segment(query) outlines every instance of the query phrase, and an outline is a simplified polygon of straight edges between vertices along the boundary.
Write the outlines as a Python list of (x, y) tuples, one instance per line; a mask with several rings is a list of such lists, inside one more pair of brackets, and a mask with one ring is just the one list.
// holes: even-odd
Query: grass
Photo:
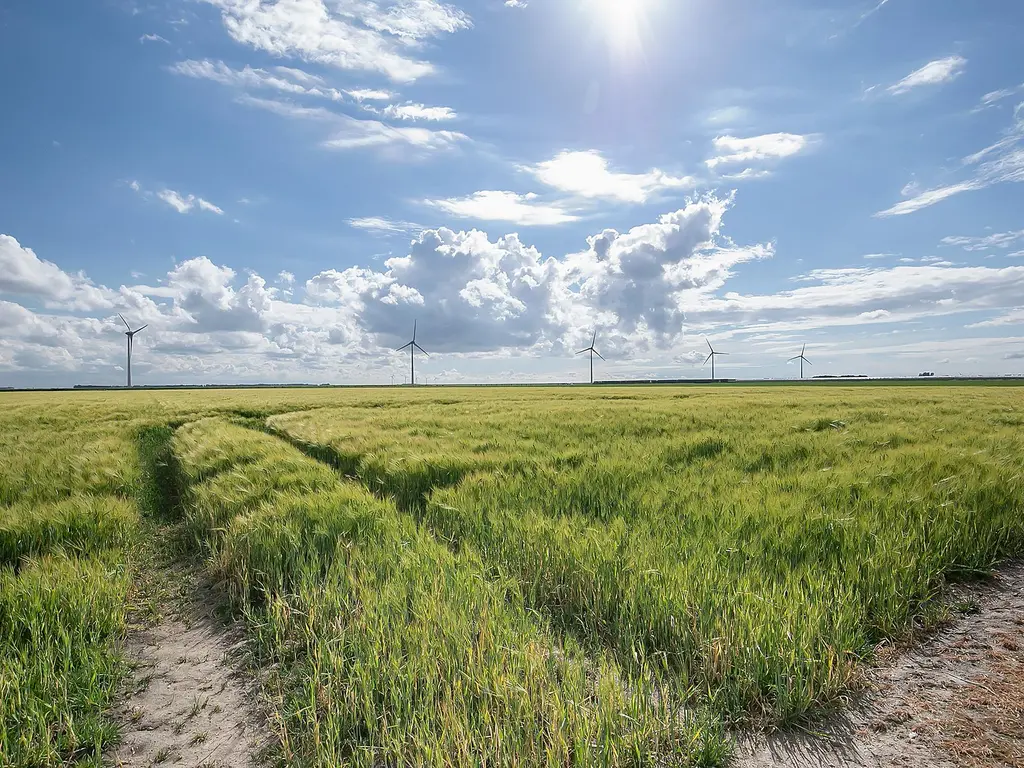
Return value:
[(947, 582), (976, 577), (1024, 550), (1024, 469), (1018, 388), (941, 386), (689, 387), (337, 390), (4, 394), (0, 424), (0, 765), (97, 764), (118, 733), (108, 713), (125, 675), (120, 650), (139, 588), (165, 563), (186, 557), (216, 582), (247, 631), (280, 761), (290, 765), (720, 765), (727, 759), (732, 728), (771, 728), (806, 720), (845, 701), (876, 644), (939, 620)]

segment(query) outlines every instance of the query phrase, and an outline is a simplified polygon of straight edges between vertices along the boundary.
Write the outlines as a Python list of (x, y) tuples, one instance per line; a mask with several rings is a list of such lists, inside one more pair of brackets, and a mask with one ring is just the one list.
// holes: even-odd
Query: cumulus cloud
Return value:
[(945, 83), (954, 79), (963, 73), (967, 63), (966, 59), (958, 55), (955, 55), (932, 61), (911, 73), (887, 89), (892, 95), (900, 95), (922, 86), (931, 86)]
[(204, 331), (240, 331), (261, 332), (267, 329), (267, 314), (271, 306), (272, 297), (263, 278), (252, 273), (240, 289), (232, 287), (236, 276), (232, 269), (215, 265), (207, 257), (199, 257), (182, 262), (169, 273), (162, 295), (172, 297), (191, 323)]
[(525, 226), (549, 226), (575, 221), (578, 217), (557, 204), (548, 204), (535, 202), (538, 197), (535, 193), (519, 194), (507, 191), (479, 191), (469, 197), (423, 201), (427, 204), (455, 216), (486, 221), (500, 221), (511, 222)]
[(513, 347), (541, 350), (570, 349), (584, 330), (599, 322), (606, 329), (609, 348), (666, 344), (682, 331), (686, 310), (695, 297), (719, 289), (739, 264), (772, 256), (771, 245), (739, 247), (721, 235), (722, 219), (731, 201), (708, 197), (624, 233), (609, 229), (587, 239), (587, 249), (558, 259), (546, 258), (512, 234), (492, 242), (482, 231), (454, 232), (445, 228), (423, 232), (413, 243), (407, 256), (387, 260), (384, 273), (359, 268), (321, 273), (306, 283), (307, 294), (312, 300), (356, 309), (355, 320), (365, 332), (384, 339), (386, 344), (397, 342), (416, 318), (429, 331), (432, 344), (440, 351), (468, 352)]
[(607, 160), (596, 150), (581, 151), (563, 151), (550, 160), (544, 161), (533, 166), (523, 166), (522, 170), (532, 174), (541, 182), (560, 191), (586, 198), (600, 198), (623, 202), (642, 203), (658, 193), (673, 189), (692, 188), (697, 182), (690, 176), (673, 176), (657, 169), (635, 174), (611, 171)]
[(431, 0), (400, 0), (391, 3), (351, 2), (336, 3), (316, 0), (204, 0), (220, 10), (224, 27), (235, 41), (277, 56), (291, 56), (344, 69), (378, 72), (397, 82), (410, 82), (435, 72), (432, 63), (411, 55), (423, 41), (444, 34), (449, 34), (472, 26), (469, 17), (457, 8)]
[(12, 236), (0, 234), (0, 293), (36, 298), (51, 304), (64, 305), (71, 309), (90, 310), (112, 307), (116, 293), (95, 285), (81, 273), (74, 275), (65, 272), (55, 264), (38, 258), (32, 249), (24, 247)]
[(806, 149), (815, 141), (817, 137), (787, 133), (775, 133), (743, 138), (728, 135), (716, 137), (712, 142), (717, 155), (705, 161), (707, 166), (712, 169), (725, 164), (746, 164), (783, 159), (797, 154)]
[[(75, 381), (117, 382), (113, 372), (123, 358), (123, 338), (115, 312), (123, 312), (133, 324), (149, 323), (136, 370), (138, 381), (253, 381), (336, 380), (341, 370), (346, 380), (386, 380), (390, 367), (385, 351), (403, 342), (416, 319), (431, 353), (489, 356), (514, 352), (531, 357), (570, 355), (599, 326), (603, 351), (612, 360), (659, 349), (678, 359), (696, 333), (769, 338), (814, 328), (875, 326), (968, 313), (984, 313), (976, 325), (1009, 326), (1019, 321), (1024, 290), (1024, 266), (974, 267), (935, 262), (814, 270), (798, 277), (794, 287), (774, 293), (728, 290), (732, 278), (741, 267), (773, 257), (772, 244), (737, 244), (723, 233), (732, 200), (707, 195), (629, 231), (597, 230), (577, 252), (550, 258), (515, 235), (493, 238), (478, 230), (429, 229), (415, 237), (403, 255), (391, 258), (378, 268), (360, 266), (322, 271), (306, 279), (281, 271), (270, 286), (262, 277), (199, 257), (185, 260), (151, 284), (111, 290), (42, 260), (10, 236), (0, 237), (0, 290), (6, 298), (0, 302), (0, 366), (9, 372), (71, 371)], [(32, 309), (33, 304), (49, 306), (51, 314)], [(99, 314), (95, 318), (72, 315), (69, 311)]]

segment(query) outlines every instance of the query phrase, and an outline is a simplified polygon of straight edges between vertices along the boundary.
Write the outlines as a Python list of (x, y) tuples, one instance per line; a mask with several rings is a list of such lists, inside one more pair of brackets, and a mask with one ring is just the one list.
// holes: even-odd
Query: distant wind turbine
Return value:
[(718, 356), (725, 356), (729, 353), (716, 352), (711, 345), (709, 340), (705, 339), (709, 347), (710, 353), (703, 363), (705, 366), (709, 360), (712, 364), (711, 377), (712, 382), (716, 379), (715, 370), (715, 358)]
[(595, 348), (597, 331), (595, 328), (591, 346), (576, 353), (577, 355), (589, 352), (590, 354), (590, 384), (594, 384), (594, 375), (593, 371), (594, 357), (595, 353), (601, 360), (605, 360)]
[(801, 381), (804, 377), (804, 365), (805, 361), (808, 365), (813, 365), (805, 356), (806, 346), (806, 342), (801, 350), (801, 354), (792, 358), (787, 362), (792, 362), (796, 360), (800, 360), (800, 375)]
[(132, 388), (131, 362), (134, 336), (146, 328), (148, 324), (144, 325), (134, 331), (119, 312), (118, 316), (127, 328), (126, 334), (127, 340), (127, 387)]
[(416, 331), (417, 325), (414, 319), (414, 330), (412, 340), (404, 346), (400, 347), (397, 351), (404, 351), (407, 347), (410, 351), (411, 373), (410, 384), (415, 386), (415, 351), (418, 350), (429, 357), (429, 355), (416, 341)]

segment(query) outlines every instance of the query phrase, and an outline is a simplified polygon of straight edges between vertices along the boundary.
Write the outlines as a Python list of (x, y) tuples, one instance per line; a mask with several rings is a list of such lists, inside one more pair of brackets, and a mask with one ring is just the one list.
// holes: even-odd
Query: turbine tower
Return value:
[(724, 356), (729, 354), (715, 351), (710, 343), (710, 341), (706, 339), (706, 341), (709, 347), (710, 353), (703, 363), (706, 367), (707, 362), (710, 361), (712, 365), (711, 376), (711, 380), (715, 381), (716, 377), (715, 374), (715, 358), (718, 356)]
[(788, 362), (792, 362), (796, 360), (800, 360), (800, 375), (801, 381), (804, 377), (804, 365), (805, 361), (808, 365), (813, 365), (805, 356), (806, 346), (805, 342), (800, 354), (790, 359)]
[(595, 348), (597, 331), (595, 328), (591, 346), (576, 353), (577, 355), (589, 352), (590, 354), (590, 384), (594, 385), (594, 375), (593, 371), (594, 357), (595, 354), (603, 360), (605, 360)]
[(404, 351), (407, 347), (410, 351), (411, 374), (410, 384), (415, 386), (415, 352), (417, 349), (425, 355), (429, 357), (429, 355), (416, 341), (416, 331), (417, 323), (414, 319), (414, 330), (412, 340), (404, 346), (400, 347), (397, 351)]
[(137, 329), (132, 330), (130, 326), (119, 312), (118, 316), (127, 328), (126, 334), (127, 340), (127, 387), (132, 388), (131, 364), (133, 341), (135, 335), (148, 327), (148, 323)]

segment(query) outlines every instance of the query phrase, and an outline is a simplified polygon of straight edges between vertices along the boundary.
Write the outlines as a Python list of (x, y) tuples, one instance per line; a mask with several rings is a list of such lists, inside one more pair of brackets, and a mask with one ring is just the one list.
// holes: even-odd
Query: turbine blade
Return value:
[(814, 365), (808, 359), (804, 358), (803, 358), (807, 365)]
[(592, 343), (591, 347), (593, 348), (596, 344), (596, 342), (597, 330), (595, 329), (593, 334)]
[(709, 354), (702, 365), (706, 365), (712, 358), (714, 353), (710, 354)]
[(714, 350), (708, 339), (706, 337), (706, 342), (708, 345), (712, 353), (714, 353)]
[(146, 324), (139, 328), (134, 331), (134, 333), (136, 333), (140, 332), (149, 326)]
[(427, 356), (429, 356), (429, 352), (428, 354), (422, 347), (418, 345), (418, 343), (413, 342), (414, 345), (416, 349), (417, 349), (422, 353)]
[(786, 362), (791, 362), (802, 359), (801, 358), (801, 356), (797, 356), (795, 357), (791, 358)]
[(131, 330), (130, 326), (120, 313), (117, 313), (119, 318), (120, 318), (126, 327), (129, 331)]
[(800, 356), (803, 357), (806, 351), (806, 343), (804, 343), (802, 347), (802, 350)]
[(413, 345), (414, 342), (410, 342), (405, 345), (397, 349), (396, 351), (402, 351), (409, 347)]
[(725, 353), (715, 352), (714, 354), (717, 356), (727, 356), (731, 353)]
[(574, 354), (576, 354), (577, 355), (585, 353), (589, 351), (589, 347), (588, 349), (581, 350)]
[(596, 349), (595, 348), (594, 353), (600, 358), (606, 361), (600, 353), (596, 351)]
[(416, 338), (417, 324), (417, 320), (414, 320), (414, 328), (413, 339), (413, 343), (415, 343)]

